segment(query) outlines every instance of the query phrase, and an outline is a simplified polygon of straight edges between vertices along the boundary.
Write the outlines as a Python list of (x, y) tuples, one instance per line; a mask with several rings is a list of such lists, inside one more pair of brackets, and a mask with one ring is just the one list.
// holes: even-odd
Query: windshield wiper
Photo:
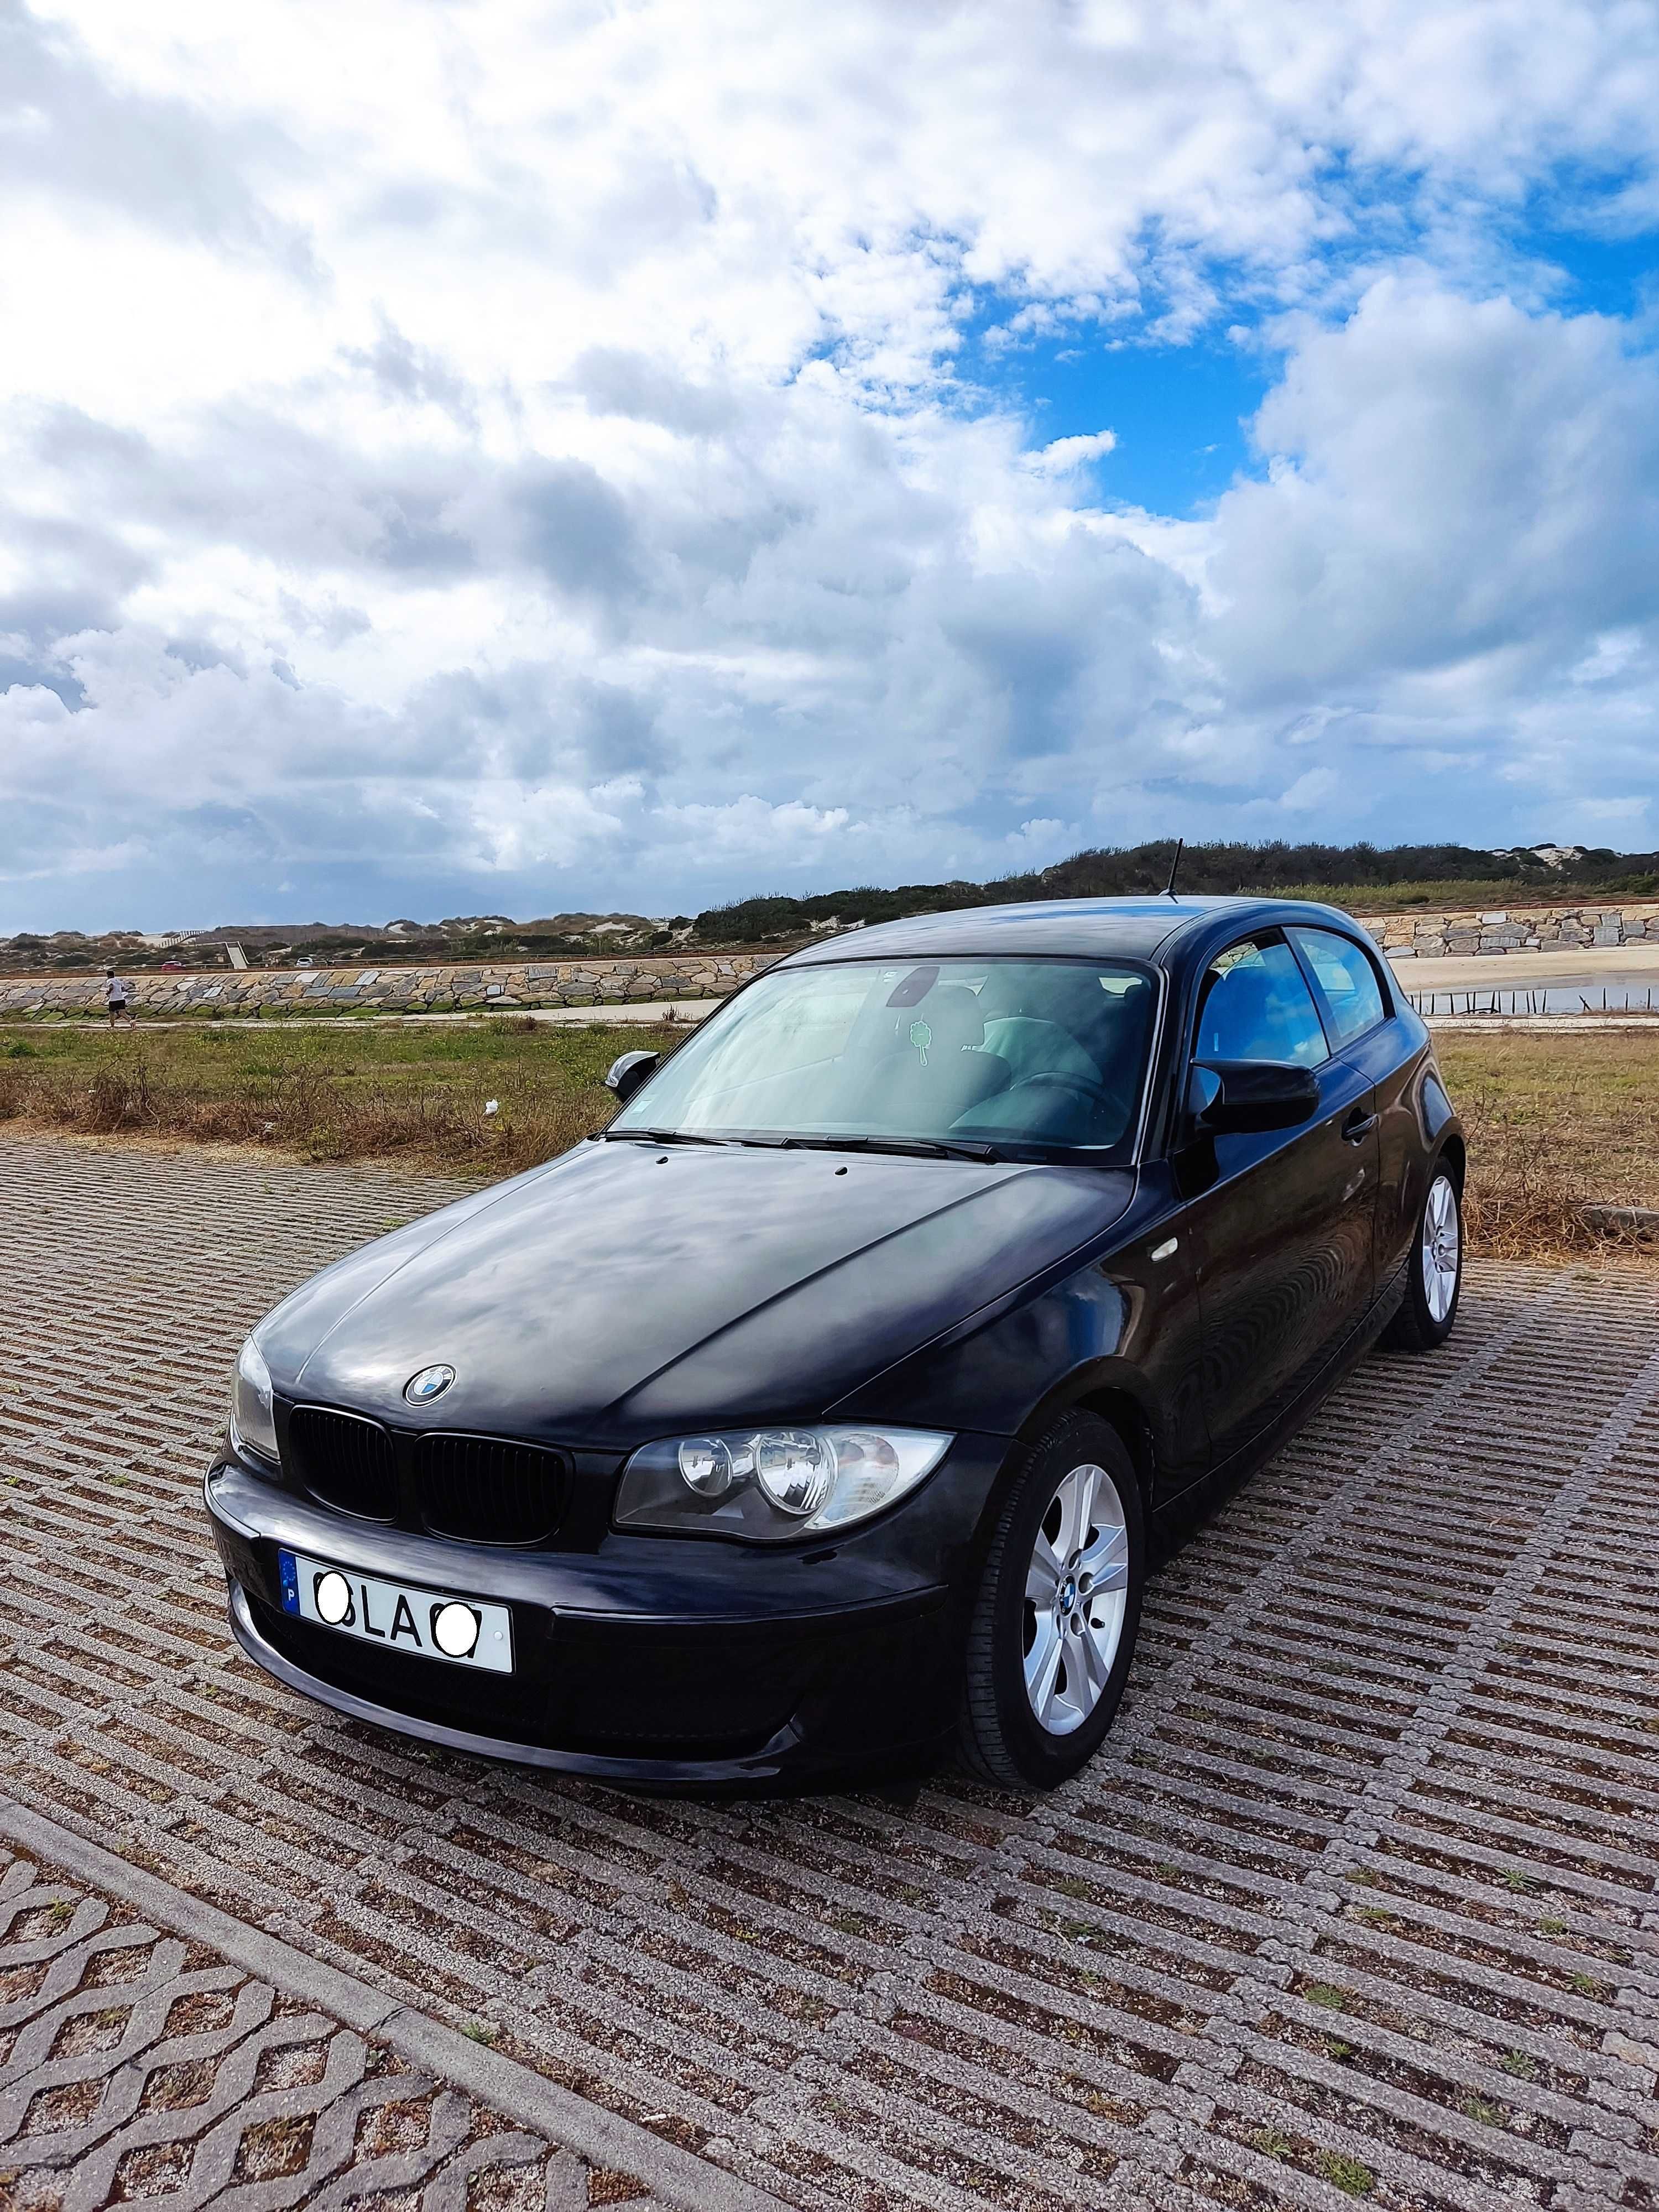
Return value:
[(601, 1139), (656, 1145), (681, 1144), (779, 1149), (810, 1149), (872, 1152), (927, 1158), (959, 1158), (982, 1163), (998, 1163), (1003, 1157), (991, 1144), (972, 1140), (852, 1135), (715, 1135), (696, 1132), (635, 1127), (611, 1127), (599, 1133)]
[(698, 1133), (659, 1129), (643, 1129), (629, 1126), (623, 1128), (609, 1127), (599, 1133), (607, 1141), (632, 1141), (653, 1145), (690, 1144), (695, 1145), (724, 1146), (737, 1140)]
[(782, 1138), (781, 1149), (796, 1148), (864, 1152), (930, 1158), (959, 1158), (988, 1163), (997, 1163), (1002, 1157), (991, 1144), (969, 1140), (893, 1138), (866, 1135), (833, 1136), (791, 1136)]

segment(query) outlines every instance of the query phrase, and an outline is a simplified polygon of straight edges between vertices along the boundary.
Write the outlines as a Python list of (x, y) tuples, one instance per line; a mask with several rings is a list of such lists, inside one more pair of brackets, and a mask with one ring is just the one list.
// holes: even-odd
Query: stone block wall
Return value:
[[(134, 969), (126, 975), (134, 1010), (147, 1014), (300, 1015), (322, 1011), (510, 1012), (517, 1008), (564, 1007), (724, 997), (781, 955), (769, 951), (714, 956), (702, 954), (444, 967), (169, 973)], [(1659, 902), (1619, 907), (1534, 908), (1466, 913), (1412, 912), (1359, 919), (1394, 961), (1659, 942)], [(103, 978), (95, 969), (74, 975), (0, 977), (0, 1016), (54, 1012), (81, 1015), (103, 1012)]]
[(1380, 917), (1358, 917), (1394, 961), (1419, 957), (1462, 957), (1659, 942), (1659, 902), (1638, 905), (1493, 909), (1470, 913), (1439, 913), (1416, 910)]
[[(778, 957), (769, 952), (712, 957), (702, 955), (419, 968), (176, 972), (126, 971), (130, 999), (137, 1013), (275, 1017), (351, 1010), (414, 1013), (430, 1012), (509, 1012), (520, 1008), (594, 1006), (724, 997)], [(0, 978), (0, 1014), (103, 1012), (104, 980), (100, 970), (70, 976)]]

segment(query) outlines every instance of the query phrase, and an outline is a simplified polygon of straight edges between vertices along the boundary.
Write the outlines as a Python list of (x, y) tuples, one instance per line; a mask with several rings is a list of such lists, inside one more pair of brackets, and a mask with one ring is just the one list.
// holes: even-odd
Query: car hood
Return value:
[[(354, 1408), (405, 1424), (620, 1446), (688, 1425), (818, 1415), (880, 1371), (1109, 1230), (1133, 1194), (1127, 1170), (969, 1163), (924, 1158), (610, 1142), (586, 1144), (549, 1165), (380, 1240), (315, 1278), (276, 1310), (258, 1332), (261, 1346), (283, 1395)], [(440, 1362), (456, 1370), (445, 1395), (416, 1413), (401, 1395), (413, 1373)]]

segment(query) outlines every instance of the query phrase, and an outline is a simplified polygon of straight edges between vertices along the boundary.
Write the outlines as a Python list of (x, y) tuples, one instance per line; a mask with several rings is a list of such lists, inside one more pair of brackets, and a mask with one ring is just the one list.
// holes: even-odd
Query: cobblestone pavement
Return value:
[(246, 1973), (202, 1943), (179, 1939), (73, 1878), (0, 1850), (0, 2204), (23, 2212), (93, 2212), (107, 2203), (160, 2197), (176, 2208), (377, 2205), (447, 2212), (535, 2212), (625, 2202), (648, 2212), (648, 2190), (630, 2174), (592, 2167), (298, 2000)]
[(197, 1492), (241, 1332), (281, 1291), (321, 1261), (450, 1191), (355, 1169), (0, 1142), (5, 1243), (0, 1388), (0, 1766), (7, 1790), (222, 1909), (454, 2024), (479, 2024), (540, 2075), (801, 2207), (1249, 2208), (1382, 2206), (1389, 2212), (1602, 2212), (1659, 2204), (1659, 1279), (1613, 1272), (1476, 1268), (1454, 1344), (1431, 1358), (1376, 1358), (1157, 1577), (1129, 1702), (1092, 1770), (1052, 1797), (1026, 1802), (942, 1777), (906, 1807), (871, 1794), (755, 1805), (660, 1802), (422, 1749), (298, 1702), (234, 1652)]

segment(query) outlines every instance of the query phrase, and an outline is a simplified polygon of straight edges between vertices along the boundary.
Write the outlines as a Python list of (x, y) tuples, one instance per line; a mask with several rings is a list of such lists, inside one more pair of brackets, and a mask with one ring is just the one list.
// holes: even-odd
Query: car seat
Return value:
[(1073, 963), (1018, 963), (992, 970), (981, 994), (987, 1048), (1007, 1060), (1012, 1079), (1010, 1087), (960, 1120), (959, 1133), (1023, 1133), (1035, 1140), (1091, 1146), (1116, 1143), (1123, 1134), (1136, 1102), (1151, 987), (1136, 981), (1126, 991), (1105, 991), (1097, 970)]
[(983, 1049), (984, 1025), (975, 994), (964, 985), (937, 985), (913, 1006), (878, 1007), (860, 1020), (857, 1048), (842, 1054), (838, 1117), (873, 1131), (943, 1135), (957, 1118), (1007, 1085), (1011, 1075), (1006, 1061)]

